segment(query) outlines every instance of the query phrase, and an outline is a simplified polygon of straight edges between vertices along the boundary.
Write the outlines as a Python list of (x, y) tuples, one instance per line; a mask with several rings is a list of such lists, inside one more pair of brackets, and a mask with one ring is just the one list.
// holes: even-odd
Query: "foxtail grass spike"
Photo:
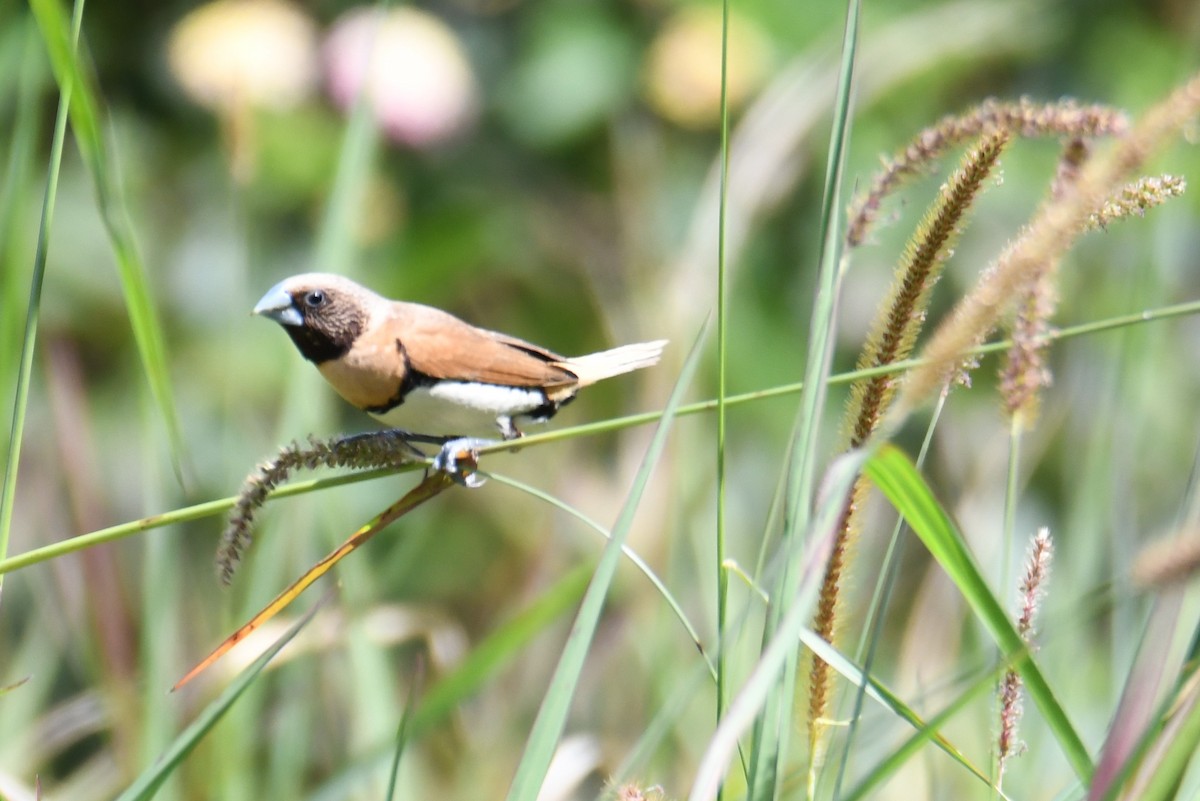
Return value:
[(1075, 138), (1091, 138), (1121, 134), (1128, 128), (1128, 119), (1121, 111), (1102, 105), (1081, 105), (1071, 99), (1041, 104), (1024, 98), (1014, 102), (1003, 102), (992, 99), (962, 114), (948, 116), (918, 134), (906, 148), (887, 160), (867, 191), (856, 200), (850, 210), (846, 241), (850, 248), (862, 245), (876, 221), (882, 201), (908, 180), (923, 173), (948, 149), (980, 136), (1004, 130), (1017, 137), (1064, 136)]
[[(1044, 265), (1022, 290), (1012, 328), (1012, 346), (1008, 349), (1000, 374), (1000, 392), (1006, 414), (1020, 427), (1032, 427), (1039, 409), (1041, 391), (1051, 384), (1052, 376), (1046, 362), (1049, 322), (1058, 306), (1057, 278), (1060, 259), (1051, 259)], [(1060, 158), (1050, 190), (1051, 201), (1065, 197), (1078, 179), (1081, 170), (1089, 155), (1089, 147), (1084, 139), (1078, 137), (1068, 141)]]
[(1134, 216), (1141, 217), (1149, 210), (1183, 194), (1186, 189), (1186, 180), (1180, 177), (1167, 174), (1159, 176), (1146, 176), (1124, 186), (1098, 210), (1089, 216), (1086, 225), (1087, 229), (1106, 228), (1110, 223)]
[(1193, 578), (1200, 572), (1200, 531), (1192, 530), (1171, 538), (1150, 544), (1139, 553), (1134, 562), (1132, 572), (1134, 584), (1142, 589), (1160, 589), (1180, 584)]
[(251, 533), (257, 511), (265, 502), (271, 491), (287, 480), (292, 473), (300, 469), (351, 467), (361, 469), (395, 466), (424, 460), (424, 454), (414, 448), (405, 432), (394, 430), (382, 431), (325, 440), (309, 437), (309, 447), (305, 448), (294, 442), (282, 448), (276, 458), (262, 464), (246, 478), (238, 495), (221, 540), (216, 559), (218, 576), (222, 584), (228, 585), (244, 552), (251, 542)]
[[(924, 321), (931, 292), (952, 249), (968, 209), (994, 169), (1010, 135), (1003, 129), (985, 136), (964, 158), (960, 167), (948, 181), (914, 233), (896, 269), (896, 277), (869, 334), (858, 364), (859, 369), (881, 367), (908, 358)], [(839, 517), (837, 537), (826, 571), (813, 624), (814, 631), (831, 644), (836, 639), (843, 576), (859, 530), (859, 510), (866, 498), (868, 483), (860, 477)], [(897, 378), (893, 375), (880, 375), (853, 384), (847, 413), (849, 449), (862, 445), (876, 429), (894, 395)], [(815, 655), (809, 669), (808, 723), (813, 764), (821, 759), (824, 727), (832, 694), (833, 670)]]
[[(1043, 527), (1037, 533), (1032, 541), (1024, 575), (1020, 586), (1021, 606), (1017, 622), (1017, 629), (1030, 651), (1034, 651), (1035, 619), (1044, 596), (1052, 557), (1053, 548), (1048, 529)], [(1021, 700), (1022, 692), (1022, 681), (1019, 672), (1011, 668), (1005, 673), (1000, 692), (1000, 728), (997, 744), (998, 781), (1002, 780), (1005, 767), (1009, 759), (1020, 754), (1024, 748), (1018, 737), (1018, 725), (1023, 712)]]
[(959, 302), (947, 320), (938, 329), (924, 351), (925, 362), (908, 375), (893, 411), (897, 421), (935, 394), (955, 372), (965, 353), (989, 334), (1031, 279), (1050, 261), (1061, 257), (1082, 233), (1090, 216), (1156, 152), (1178, 133), (1200, 110), (1200, 75), (1195, 76), (1152, 109), (1106, 153), (1088, 160), (1071, 188), (1060, 198), (1044, 203), (1024, 231), (982, 276), (975, 289)]

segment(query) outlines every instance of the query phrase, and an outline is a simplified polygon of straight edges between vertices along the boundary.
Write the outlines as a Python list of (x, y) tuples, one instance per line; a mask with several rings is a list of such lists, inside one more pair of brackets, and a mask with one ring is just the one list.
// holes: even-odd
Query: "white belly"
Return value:
[(544, 405), (546, 399), (541, 391), (468, 382), (443, 381), (426, 387), (419, 387), (408, 392), (402, 403), (385, 413), (372, 415), (379, 421), (390, 427), (400, 428), (413, 433), (442, 436), (498, 437), (501, 432), (497, 420), (501, 417), (518, 417)]

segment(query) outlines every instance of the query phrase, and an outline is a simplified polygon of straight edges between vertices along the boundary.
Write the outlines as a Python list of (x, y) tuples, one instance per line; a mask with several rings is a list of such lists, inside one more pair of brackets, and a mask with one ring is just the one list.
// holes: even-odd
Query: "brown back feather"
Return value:
[(474, 327), (451, 315), (435, 308), (413, 303), (393, 302), (391, 314), (395, 322), (391, 330), (402, 332), (401, 340), (411, 368), (436, 379), (471, 381), (520, 387), (541, 387), (549, 389), (575, 385), (578, 377), (563, 365), (564, 358), (550, 351), (514, 337)]

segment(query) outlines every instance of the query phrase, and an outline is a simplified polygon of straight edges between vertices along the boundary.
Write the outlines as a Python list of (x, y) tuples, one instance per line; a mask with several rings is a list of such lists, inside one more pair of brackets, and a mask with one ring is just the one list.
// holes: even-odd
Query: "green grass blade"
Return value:
[[(353, 238), (357, 218), (362, 212), (362, 201), (376, 151), (378, 136), (368, 92), (363, 90), (356, 99), (341, 145), (334, 184), (324, 211), (315, 248), (314, 258), (316, 269), (337, 272), (347, 272), (346, 260), (353, 257), (356, 251)], [(380, 8), (387, 8), (391, 3), (379, 3)]]
[(445, 719), (452, 710), (481, 687), (521, 649), (580, 599), (592, 573), (590, 565), (584, 564), (568, 573), (540, 595), (536, 602), (492, 632), (478, 644), (455, 670), (433, 685), (423, 698), (413, 715), (411, 726), (412, 736), (416, 736)]
[(720, 176), (718, 197), (717, 248), (717, 312), (716, 329), (717, 351), (716, 444), (716, 533), (714, 558), (716, 570), (716, 690), (715, 705), (716, 723), (720, 723), (726, 703), (728, 676), (728, 650), (725, 640), (726, 635), (729, 577), (725, 565), (727, 557), (726, 528), (726, 459), (727, 349), (726, 244), (729, 159), (728, 61), (730, 0), (722, 1), (720, 92)]
[(4, 175), (0, 182), (0, 377), (0, 392), (9, 392), (8, 377), (17, 375), (19, 370), (22, 321), (28, 310), (23, 303), (27, 271), (24, 266), (33, 262), (26, 253), (27, 229), (26, 199), (32, 190), (34, 166), (40, 161), (38, 149), (41, 132), (41, 99), (43, 71), (40, 58), (41, 48), (36, 26), (27, 18), (19, 25), (24, 41), (18, 65), (4, 64), (15, 74), (16, 92), (14, 116)]
[(805, 629), (800, 632), (800, 640), (819, 657), (861, 691), (863, 695), (871, 697), (898, 717), (924, 734), (919, 742), (930, 740), (949, 756), (986, 785), (991, 785), (988, 775), (976, 766), (952, 743), (938, 732), (938, 726), (926, 722), (894, 692), (875, 679), (866, 675), (852, 662), (821, 637), (811, 630)]
[[(691, 622), (679, 601), (653, 570), (637, 553), (627, 546), (622, 545), (622, 553), (637, 567), (656, 589), (670, 608), (695, 646), (716, 682), (719, 682), (717, 665), (713, 662), (704, 646), (697, 629)], [(610, 531), (575, 508), (558, 499), (531, 486), (507, 477), (489, 474), (492, 479), (511, 486), (548, 503), (579, 520), (609, 541), (613, 537)]]
[[(783, 549), (788, 555), (771, 597), (779, 599), (795, 598), (798, 579), (793, 571), (804, 545), (797, 534), (809, 529), (816, 459), (819, 451), (819, 433), (832, 357), (837, 299), (840, 284), (842, 241), (840, 214), (842, 214), (841, 188), (850, 135), (852, 90), (856, 57), (860, 5), (858, 0), (851, 0), (847, 5), (842, 54), (822, 203), (820, 268), (810, 324), (804, 381), (795, 436), (791, 450), (784, 512)], [(755, 729), (750, 770), (749, 795), (752, 800), (776, 798), (782, 758), (786, 755), (793, 711), (798, 653), (793, 651), (774, 698)], [(786, 608), (781, 604), (772, 604), (764, 634), (764, 641), (774, 636)]]
[[(70, 81), (61, 84), (60, 95), (40, 220), (19, 362), (15, 398), (13, 407), (3, 485), (0, 489), (0, 559), (6, 558), (11, 534), (11, 526), (25, 419), (27, 411), (34, 350), (40, 315), (41, 296), (55, 205), (69, 109), (73, 92)], [(77, 39), (83, 0), (79, 0), (72, 31), (65, 38), (71, 49)], [(0, 589), (4, 575), (0, 572)]]
[[(856, 655), (862, 661), (864, 674), (872, 674), (885, 629), (886, 611), (891, 599), (900, 570), (905, 540), (903, 519), (897, 516), (879, 570), (879, 574), (869, 605)], [(865, 698), (864, 688), (860, 686), (855, 693), (852, 710), (835, 776), (833, 795), (835, 801), (841, 797), (841, 790), (859, 726)], [(941, 395), (935, 404), (916, 461), (916, 468), (922, 469), (947, 400), (947, 395)]]
[[(77, 53), (66, 17), (57, 0), (30, 0), (30, 5), (42, 34), (56, 79), (64, 96), (69, 98), (69, 114), (73, 132), (81, 154), (94, 182), (98, 209), (114, 255), (135, 341), (151, 391), (166, 427), (176, 470), (181, 475), (182, 437), (172, 391), (162, 330), (152, 299), (144, 268), (110, 162), (103, 132), (101, 108), (90, 72)], [(76, 13), (81, 16), (83, 3), (79, 0)]]
[(323, 602), (318, 602), (215, 699), (208, 705), (194, 721), (185, 728), (158, 760), (118, 797), (115, 801), (148, 801), (200, 741), (206, 736), (238, 699), (251, 685), (270, 661), (312, 618)]
[(1131, 801), (1166, 801), (1177, 798), (1186, 773), (1200, 749), (1200, 684), (1196, 682), (1197, 675), (1193, 672), (1178, 699), (1178, 708), (1174, 710), (1173, 716), (1164, 728), (1159, 743), (1160, 749), (1145, 767), (1149, 777), (1144, 786), (1136, 794), (1130, 793), (1123, 796)]
[(413, 715), (415, 696), (425, 674), (424, 661), (419, 661), (417, 666), (397, 731), (394, 751), (390, 768), (385, 801), (394, 801), (401, 762), (407, 745), (411, 738), (411, 723)]
[(967, 548), (963, 537), (906, 455), (895, 446), (885, 445), (868, 462), (866, 471), (873, 482), (888, 498), (961, 592), (975, 614), (991, 634), (1004, 656), (1020, 673), (1030, 697), (1037, 706), (1079, 779), (1086, 783), (1092, 775), (1093, 765), (1086, 748), (1003, 607), (991, 591)]
[(540, 708), (526, 747), (507, 796), (508, 801), (535, 801), (564, 728), (568, 711), (610, 586), (622, 553), (621, 548), (630, 529), (651, 474), (663, 450), (677, 408), (698, 364), (702, 344), (708, 327), (706, 323), (693, 345), (665, 408), (662, 420), (648, 448), (625, 503), (612, 528), (612, 536), (605, 548), (584, 598), (567, 642)]
[(729, 764), (738, 747), (739, 738), (751, 725), (762, 726), (760, 712), (778, 692), (780, 675), (790, 663), (796, 651), (800, 633), (810, 620), (816, 602), (841, 509), (855, 479), (866, 459), (865, 451), (853, 451), (836, 459), (827, 472), (822, 495), (816, 508), (812, 530), (806, 539), (807, 549), (795, 565), (799, 578), (796, 597), (785, 603), (787, 612), (781, 620), (774, 637), (767, 645), (750, 675), (732, 702), (701, 760), (696, 779), (689, 797), (690, 801), (710, 801), (715, 798)]
[[(950, 704), (926, 723), (919, 725), (915, 733), (871, 771), (845, 797), (840, 797), (837, 801), (858, 801), (869, 797), (885, 781), (893, 775), (928, 742), (938, 743), (937, 732), (972, 701), (995, 686), (998, 671), (985, 674)], [(988, 777), (967, 763), (960, 760), (960, 764), (966, 766), (986, 784), (990, 784)]]

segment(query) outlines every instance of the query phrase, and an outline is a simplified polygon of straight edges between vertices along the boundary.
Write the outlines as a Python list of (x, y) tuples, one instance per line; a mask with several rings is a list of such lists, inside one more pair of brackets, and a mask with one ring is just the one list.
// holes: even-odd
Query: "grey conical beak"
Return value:
[(300, 313), (295, 307), (292, 297), (283, 289), (282, 283), (273, 287), (258, 301), (253, 310), (253, 314), (268, 317), (285, 326), (303, 326), (303, 319)]

